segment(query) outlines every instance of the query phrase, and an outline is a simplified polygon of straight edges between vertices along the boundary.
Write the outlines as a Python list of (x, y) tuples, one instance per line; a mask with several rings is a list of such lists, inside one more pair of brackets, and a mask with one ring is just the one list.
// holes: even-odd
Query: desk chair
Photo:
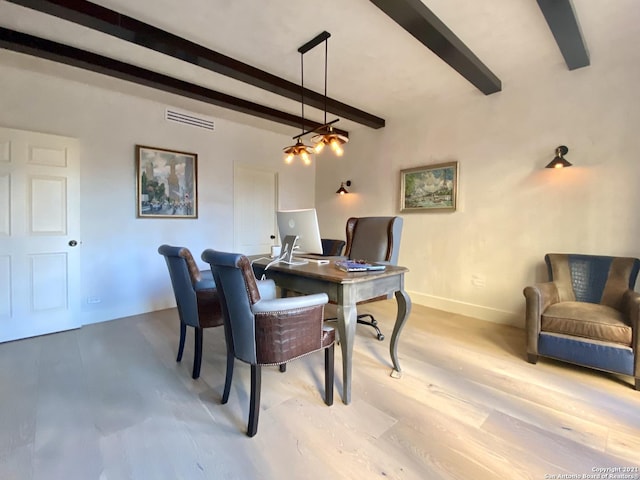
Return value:
[(546, 254), (545, 259), (548, 269), (549, 281), (525, 287), (524, 292), (526, 304), (527, 360), (535, 365), (540, 355), (600, 370), (634, 376), (636, 390), (640, 390), (640, 294), (633, 290), (640, 267), (640, 260), (636, 258), (617, 257), (571, 254)]
[(346, 242), (342, 240), (321, 238), (322, 248), (322, 256), (341, 256), (346, 243)]
[[(383, 263), (391, 265), (397, 265), (403, 222), (403, 218), (396, 216), (390, 217), (352, 217), (347, 220), (346, 229), (346, 245), (345, 256), (351, 260), (363, 260), (369, 263)], [(385, 337), (379, 329), (377, 320), (369, 313), (357, 315), (357, 323), (370, 326), (375, 330), (379, 341), (383, 341)], [(387, 299), (389, 296), (380, 296), (360, 303), (365, 303)], [(336, 320), (332, 318), (327, 320)]]
[(216, 287), (211, 271), (200, 271), (188, 248), (166, 245), (158, 247), (158, 252), (165, 257), (170, 276), (176, 302), (180, 321), (180, 336), (178, 352), (176, 361), (180, 363), (183, 353), (187, 326), (194, 328), (195, 340), (195, 348), (192, 378), (199, 379), (202, 357), (203, 329), (223, 325), (223, 317)]
[(323, 325), (324, 306), (329, 299), (325, 293), (295, 297), (275, 298), (275, 283), (271, 280), (263, 280), (273, 285), (272, 289), (259, 288), (249, 260), (246, 256), (207, 249), (202, 253), (202, 259), (210, 264), (218, 288), (225, 320), (225, 337), (227, 341), (227, 372), (222, 403), (228, 401), (233, 372), (234, 357), (251, 365), (251, 383), (250, 406), (247, 435), (253, 437), (257, 432), (260, 404), (261, 382), (261, 365), (283, 365), (290, 361), (320, 350), (325, 350), (325, 404), (333, 405), (334, 355), (335, 332), (333, 328)]

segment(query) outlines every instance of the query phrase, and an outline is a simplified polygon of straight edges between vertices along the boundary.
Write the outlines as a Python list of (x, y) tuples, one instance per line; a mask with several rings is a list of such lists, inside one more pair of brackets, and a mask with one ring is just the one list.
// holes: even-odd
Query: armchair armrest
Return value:
[(215, 289), (216, 287), (211, 270), (200, 270), (200, 280), (196, 281), (194, 285), (194, 288), (196, 291), (201, 290)]
[(625, 320), (628, 321), (632, 329), (632, 342), (631, 346), (633, 351), (635, 360), (634, 371), (634, 375), (636, 378), (640, 377), (640, 293), (636, 292), (633, 290), (626, 290), (623, 295), (622, 306), (622, 311), (625, 317)]
[(268, 299), (261, 299), (252, 306), (252, 310), (254, 314), (279, 312), (297, 309), (324, 305), (328, 303), (328, 296), (324, 293), (310, 295)]
[(527, 336), (527, 354), (537, 356), (538, 354), (538, 337), (541, 327), (541, 315), (548, 306), (559, 301), (559, 296), (557, 287), (554, 282), (544, 282), (525, 287), (523, 293), (526, 300), (526, 305), (525, 320)]
[(269, 300), (277, 297), (276, 289), (276, 285), (274, 281), (270, 279), (266, 279), (264, 280), (257, 280), (256, 282), (257, 286), (261, 299)]
[(323, 309), (328, 300), (327, 294), (318, 294), (296, 297), (289, 297), (258, 301), (252, 307), (255, 317), (255, 334), (257, 358), (259, 364), (281, 364), (326, 347), (324, 343), (327, 334), (323, 332)]

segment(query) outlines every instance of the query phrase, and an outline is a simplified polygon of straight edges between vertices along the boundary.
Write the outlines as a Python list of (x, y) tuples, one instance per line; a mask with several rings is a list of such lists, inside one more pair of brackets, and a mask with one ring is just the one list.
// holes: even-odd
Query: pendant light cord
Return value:
[(325, 70), (324, 75), (325, 73), (324, 84), (324, 123), (326, 126), (327, 120), (327, 68), (328, 46), (328, 39), (329, 38), (325, 39)]
[(304, 115), (304, 59), (304, 55), (305, 54), (301, 53), (301, 119), (302, 121), (301, 126), (301, 130), (303, 133), (305, 128)]

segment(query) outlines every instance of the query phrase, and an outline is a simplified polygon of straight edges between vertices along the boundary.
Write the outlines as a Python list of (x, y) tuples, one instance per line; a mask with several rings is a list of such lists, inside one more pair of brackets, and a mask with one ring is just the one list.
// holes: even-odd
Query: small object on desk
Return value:
[(350, 260), (342, 260), (340, 261), (336, 261), (335, 265), (339, 270), (347, 272), (357, 272), (376, 271), (380, 271), (385, 270), (385, 264), (371, 264), (369, 263)]

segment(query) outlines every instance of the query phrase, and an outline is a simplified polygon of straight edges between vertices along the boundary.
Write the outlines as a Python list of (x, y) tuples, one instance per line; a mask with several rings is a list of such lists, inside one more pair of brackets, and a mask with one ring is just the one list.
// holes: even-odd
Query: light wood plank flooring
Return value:
[(249, 366), (238, 362), (229, 404), (220, 405), (225, 369), (225, 351), (222, 328), (206, 331), (201, 379), (192, 381), (193, 338), (190, 332), (182, 364), (175, 363), (179, 327), (174, 309), (84, 327), (79, 330), (8, 343), (0, 345), (0, 480), (180, 479), (547, 479), (569, 474), (589, 475), (599, 468), (640, 466), (640, 392), (633, 390), (630, 379), (542, 359), (536, 366), (526, 363), (524, 331), (415, 305), (400, 342), (401, 379), (392, 379), (388, 347), (396, 307), (392, 301), (366, 305), (377, 316), (388, 339), (378, 343), (371, 329), (359, 325), (355, 348), (353, 402), (348, 406), (341, 403), (341, 352), (336, 348), (336, 400), (332, 408), (323, 404), (323, 357), (321, 353), (293, 362), (284, 375), (275, 368), (264, 368), (261, 417), (256, 438), (245, 437), (249, 400)]

